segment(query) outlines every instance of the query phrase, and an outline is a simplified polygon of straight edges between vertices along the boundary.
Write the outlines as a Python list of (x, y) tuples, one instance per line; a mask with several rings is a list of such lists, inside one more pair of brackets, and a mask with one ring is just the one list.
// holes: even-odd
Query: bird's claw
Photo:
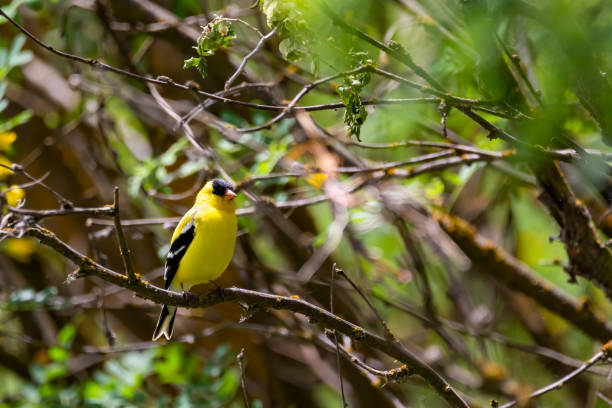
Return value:
[(215, 288), (214, 288), (213, 292), (215, 292), (218, 294), (219, 298), (223, 298), (223, 288), (214, 281), (211, 281)]
[(184, 300), (186, 300), (188, 296), (188, 292), (184, 290), (183, 284), (181, 281), (181, 294)]

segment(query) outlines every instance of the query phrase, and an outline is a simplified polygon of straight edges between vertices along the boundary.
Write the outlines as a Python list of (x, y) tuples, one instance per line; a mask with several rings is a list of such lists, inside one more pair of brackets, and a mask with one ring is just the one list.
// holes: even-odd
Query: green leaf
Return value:
[(213, 20), (204, 27), (195, 47), (198, 57), (192, 57), (184, 61), (183, 69), (193, 68), (197, 68), (204, 79), (207, 75), (206, 70), (207, 68), (206, 57), (213, 56), (220, 47), (230, 47), (235, 36), (231, 24), (225, 21)]
[(158, 361), (154, 364), (154, 370), (159, 377), (162, 383), (177, 384), (182, 384), (187, 382), (187, 378), (183, 374), (183, 367), (185, 364), (186, 355), (183, 348), (182, 344), (177, 343), (166, 346), (162, 355), (162, 359)]
[(189, 144), (187, 140), (182, 138), (176, 142), (171, 145), (166, 151), (158, 156), (156, 161), (157, 161), (159, 165), (166, 166), (170, 166), (175, 163), (180, 152)]
[[(0, 109), (0, 113), (5, 110), (8, 105), (8, 100), (0, 99)], [(2, 97), (2, 94), (0, 89), (0, 98)], [(1, 87), (1, 83), (0, 85)]]
[(284, 38), (279, 44), (279, 50), (284, 57), (290, 61), (297, 61), (301, 59), (306, 55), (308, 46), (312, 37), (310, 30), (310, 26), (306, 20), (304, 15), (308, 8), (309, 3), (301, 0), (266, 0), (261, 2), (261, 6), (262, 12), (267, 16), (267, 23), (270, 28), (280, 25), (279, 32)]
[(70, 323), (64, 325), (60, 331), (57, 336), (57, 340), (59, 345), (64, 348), (69, 349), (76, 334), (76, 329), (74, 325)]
[(280, 42), (279, 46), (279, 50), (284, 57), (289, 61), (299, 61), (305, 56), (306, 52), (306, 42), (300, 37), (293, 36), (284, 39)]
[(52, 346), (48, 351), (49, 356), (51, 360), (59, 363), (66, 362), (68, 358), (69, 354), (69, 352), (65, 349), (60, 347), (54, 346)]
[(206, 163), (202, 160), (191, 160), (184, 163), (180, 166), (178, 170), (168, 175), (168, 178), (170, 182), (178, 178), (184, 178), (196, 173), (205, 168), (206, 168)]
[(16, 115), (9, 119), (4, 121), (0, 121), (0, 133), (8, 131), (18, 126), (27, 122), (32, 116), (32, 111), (28, 110), (24, 110)]
[(179, 157), (179, 154), (190, 144), (187, 140), (182, 138), (175, 142), (164, 152), (157, 156), (139, 163), (134, 163), (131, 170), (132, 174), (128, 182), (128, 189), (131, 195), (137, 195), (140, 188), (162, 192), (170, 192), (168, 184), (178, 178), (187, 176), (193, 174), (186, 171), (187, 175), (181, 171), (197, 168), (198, 167), (203, 168), (206, 164), (202, 161), (187, 162), (184, 164), (191, 163), (191, 167), (187, 166), (184, 170), (182, 166), (179, 170), (171, 174), (169, 174), (166, 168), (175, 164)]
[(235, 36), (235, 34), (230, 23), (225, 21), (212, 21), (204, 28), (197, 44), (197, 51), (200, 56), (212, 56), (220, 47), (230, 47)]
[(59, 378), (65, 377), (67, 374), (67, 368), (65, 364), (57, 363), (53, 363), (44, 367), (44, 383), (50, 382)]
[(192, 57), (184, 61), (183, 69), (187, 69), (193, 67), (198, 67), (201, 61), (201, 58), (196, 57)]
[[(344, 76), (344, 83), (336, 89), (345, 106), (344, 122), (347, 126), (351, 135), (354, 135), (360, 141), (360, 135), (361, 127), (367, 118), (368, 113), (363, 104), (360, 94), (366, 85), (370, 82), (371, 74), (369, 70)], [(349, 56), (353, 68), (368, 65), (375, 65), (366, 52), (351, 52)]]
[[(22, 4), (34, 4), (39, 3), (40, 0), (12, 0), (9, 4), (2, 8), (2, 9), (9, 17), (14, 18), (16, 17), (18, 7)], [(1, 19), (0, 20), (0, 24), (3, 24), (7, 22), (7, 20), (3, 18)]]
[(222, 377), (217, 391), (217, 395), (221, 400), (225, 400), (230, 398), (234, 395), (238, 388), (239, 382), (239, 373), (237, 369), (231, 369), (226, 371)]
[(85, 385), (83, 391), (83, 396), (85, 400), (105, 400), (110, 391), (101, 385), (94, 381), (88, 381)]
[(23, 65), (31, 61), (33, 57), (33, 53), (28, 50), (22, 52), (21, 49), (25, 43), (25, 35), (18, 35), (13, 42), (9, 51), (8, 56), (8, 66), (15, 67)]
[(432, 200), (437, 198), (444, 193), (444, 188), (445, 188), (444, 184), (438, 177), (434, 177), (426, 184), (425, 191), (425, 195), (428, 199)]

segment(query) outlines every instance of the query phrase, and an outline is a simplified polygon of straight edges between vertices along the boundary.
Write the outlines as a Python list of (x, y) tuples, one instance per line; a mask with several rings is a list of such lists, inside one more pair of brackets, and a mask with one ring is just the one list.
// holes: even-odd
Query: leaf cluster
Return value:
[[(344, 76), (344, 80), (342, 85), (338, 86), (337, 92), (346, 107), (344, 115), (344, 122), (347, 126), (350, 133), (360, 140), (360, 135), (361, 127), (367, 118), (368, 114), (360, 95), (365, 86), (370, 82), (371, 74), (368, 70), (354, 74)], [(363, 52), (350, 53), (350, 57), (354, 68), (361, 66), (374, 64), (373, 60), (369, 58), (367, 53)]]
[[(103, 367), (77, 382), (71, 381), (70, 365), (73, 359), (72, 350), (75, 346), (77, 327), (70, 322), (59, 331), (54, 345), (39, 351), (37, 360), (30, 364), (31, 382), (24, 383), (19, 393), (13, 396), (11, 406), (19, 407), (32, 406), (51, 406), (59, 408), (79, 406), (94, 407), (161, 407), (170, 406), (193, 407), (216, 407), (220, 406), (241, 407), (238, 396), (240, 373), (236, 365), (236, 355), (227, 344), (220, 344), (205, 362), (197, 355), (187, 350), (182, 343), (174, 343), (165, 347), (156, 347), (142, 351), (130, 351), (107, 360)], [(257, 399), (252, 406), (262, 406)], [(162, 395), (159, 390), (165, 390)]]
[(279, 50), (285, 59), (289, 61), (300, 61), (308, 52), (311, 37), (308, 23), (305, 17), (304, 12), (308, 6), (304, 1), (298, 0), (264, 0), (260, 3), (262, 12), (266, 15), (267, 24), (271, 28), (280, 25), (279, 33), (285, 38), (279, 44)]
[(213, 20), (205, 26), (194, 48), (199, 56), (192, 57), (184, 61), (183, 69), (187, 69), (193, 67), (198, 69), (203, 78), (206, 78), (207, 74), (206, 70), (207, 68), (206, 58), (215, 54), (217, 50), (223, 47), (230, 47), (234, 38), (236, 37), (230, 22), (219, 20)]

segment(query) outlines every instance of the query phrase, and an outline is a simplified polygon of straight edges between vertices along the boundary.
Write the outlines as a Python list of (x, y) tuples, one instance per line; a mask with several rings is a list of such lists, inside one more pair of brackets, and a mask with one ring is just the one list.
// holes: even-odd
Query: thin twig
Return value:
[[(340, 386), (343, 405), (344, 408), (348, 407), (346, 400), (343, 382), (343, 378), (341, 366), (340, 355), (340, 348), (336, 331), (334, 329), (332, 332), (336, 349), (337, 363), (337, 368), (340, 382)], [(336, 262), (332, 266), (331, 274), (330, 293), (330, 313), (334, 314), (334, 290), (336, 267)]]
[(119, 188), (115, 186), (114, 191), (114, 201), (112, 206), (113, 212), (115, 229), (117, 234), (121, 255), (123, 260), (124, 266), (128, 280), (133, 281), (138, 279), (134, 271), (129, 249), (126, 241), (121, 223), (120, 215), (119, 202)]
[(498, 33), (496, 31), (495, 35), (497, 42), (501, 47), (504, 53), (528, 88), (532, 96), (537, 102), (540, 106), (543, 105), (540, 94), (535, 88), (529, 79), (525, 71), (522, 67), (518, 55), (512, 54), (510, 50), (502, 40)]
[(486, 107), (498, 105), (496, 102), (484, 101), (473, 99), (454, 96), (453, 95), (410, 80), (398, 75), (372, 66), (371, 71), (386, 78), (405, 84), (424, 93), (431, 94), (439, 97), (447, 103), (460, 104), (460, 105)]
[[(217, 95), (225, 97), (230, 95), (239, 94), (242, 90), (246, 89), (257, 88), (270, 88), (275, 86), (275, 83), (243, 83), (239, 85), (233, 87), (227, 90), (217, 92)], [(203, 110), (210, 107), (219, 101), (209, 99), (207, 98), (191, 109), (189, 112), (182, 116), (181, 121), (188, 123)], [(279, 106), (281, 111), (285, 106)]]
[(88, 65), (95, 69), (112, 72), (117, 74), (149, 83), (168, 86), (196, 93), (198, 94), (220, 102), (234, 104), (251, 108), (265, 110), (281, 110), (285, 111), (288, 107), (264, 105), (257, 104), (219, 96), (216, 94), (200, 90), (190, 85), (179, 84), (170, 78), (163, 76), (155, 78), (144, 76), (119, 68), (110, 65), (96, 59), (87, 58), (65, 52), (57, 49), (43, 42), (10, 17), (0, 8), (0, 14), (29, 38), (42, 48), (59, 56), (81, 63)]
[(341, 276), (347, 281), (366, 303), (371, 310), (374, 314), (379, 322), (382, 326), (385, 333), (385, 337), (389, 340), (393, 341), (397, 341), (396, 337), (395, 337), (382, 317), (376, 309), (365, 295), (360, 289), (348, 276), (343, 269), (337, 268), (336, 273)]
[[(582, 365), (582, 361), (571, 357), (549, 348), (541, 346), (521, 343), (515, 341), (497, 332), (489, 331), (479, 331), (455, 321), (439, 317), (438, 321), (450, 329), (467, 336), (480, 339), (485, 339), (522, 352), (531, 354), (549, 359), (560, 363), (569, 367), (576, 368)], [(434, 322), (415, 306), (399, 300), (391, 301), (384, 296), (372, 292), (373, 296), (380, 300), (388, 306), (403, 312), (417, 319), (428, 326), (434, 324)], [(589, 371), (595, 374), (600, 375), (607, 376), (609, 370), (602, 371), (591, 368)]]
[(24, 208), (8, 207), (10, 212), (21, 215), (30, 216), (36, 220), (40, 220), (49, 217), (75, 215), (85, 215), (94, 217), (103, 216), (112, 216), (114, 215), (112, 206), (105, 206), (101, 207), (89, 207), (91, 208), (76, 207), (59, 209), (39, 210), (28, 209)]
[(391, 56), (410, 68), (419, 76), (428, 82), (433, 87), (440, 91), (443, 91), (443, 86), (420, 67), (416, 64), (412, 58), (406, 51), (399, 47), (395, 47), (382, 43), (354, 26), (347, 23), (334, 11), (330, 7), (329, 5), (324, 2), (321, 5), (327, 15), (331, 18), (333, 22), (344, 30), (367, 42)]
[(349, 217), (347, 208), (340, 205), (334, 205), (334, 219), (329, 228), (329, 232), (327, 240), (314, 251), (312, 255), (301, 267), (297, 273), (297, 277), (304, 282), (309, 281), (338, 246), (341, 242), (344, 231), (349, 222)]
[(611, 407), (612, 407), (612, 399), (609, 398), (600, 392), (598, 392), (600, 391), (596, 392), (596, 396), (607, 404)]
[(278, 122), (286, 116), (296, 105), (301, 99), (303, 97), (313, 89), (320, 85), (346, 75), (356, 74), (370, 70), (370, 66), (364, 65), (351, 70), (331, 75), (307, 84), (299, 91), (285, 108), (285, 109), (276, 116), (265, 123), (261, 125), (249, 128), (240, 128), (235, 130), (244, 133), (249, 133), (269, 128), (274, 124)]
[(240, 376), (241, 386), (243, 393), (243, 397), (246, 408), (250, 408), (250, 404), (245, 382), (244, 356), (245, 349), (243, 347), (240, 352), (236, 357), (238, 364), (240, 372)]
[(3, 190), (3, 194), (18, 189), (24, 189), (32, 187), (36, 185), (40, 185), (42, 181), (46, 179), (50, 174), (50, 171), (48, 171), (40, 177), (29, 182), (14, 186), (9, 188), (5, 190)]
[(113, 348), (116, 342), (116, 336), (110, 325), (107, 314), (106, 309), (104, 306), (104, 293), (102, 292), (99, 303), (99, 307), (101, 311), (102, 315), (103, 324), (103, 328), (104, 335), (107, 341), (108, 347)]
[[(467, 165), (477, 162), (489, 162), (493, 157), (483, 157), (477, 154), (465, 154), (460, 157), (456, 156), (432, 161), (410, 169), (401, 169), (391, 168), (384, 171), (378, 171), (366, 178), (361, 178), (353, 181), (353, 185), (346, 188), (348, 193), (352, 193), (359, 190), (370, 182), (379, 181), (386, 177), (411, 178), (428, 172), (437, 171), (462, 164)], [(278, 202), (268, 199), (266, 201), (278, 208), (296, 208), (313, 205), (330, 200), (326, 194), (321, 194), (315, 197)], [(177, 224), (180, 218), (176, 217), (170, 217), (166, 218), (136, 219), (123, 221), (121, 225), (132, 227), (165, 224), (171, 226)], [(256, 214), (256, 207), (239, 208), (235, 213), (239, 216), (246, 216)], [(101, 219), (92, 218), (87, 221), (94, 225), (112, 225), (109, 221)], [(286, 173), (282, 177), (302, 177), (304, 173)], [(275, 174), (273, 178), (278, 178), (280, 174)], [(261, 180), (269, 178), (262, 176)], [(248, 179), (243, 182), (249, 184)]]
[(159, 93), (154, 85), (149, 85), (149, 89), (153, 97), (158, 104), (169, 116), (175, 120), (177, 124), (181, 126), (187, 139), (196, 150), (205, 158), (210, 158), (213, 154), (210, 148), (202, 146), (196, 139), (191, 127), (185, 122), (182, 119)]
[[(453, 98), (451, 94), (447, 94), (442, 84), (426, 72), (423, 68), (416, 64), (408, 52), (396, 43), (388, 45), (381, 42), (375, 39), (366, 33), (353, 26), (348, 24), (340, 17), (326, 4), (322, 3), (323, 9), (336, 25), (340, 26), (344, 30), (369, 43), (379, 49), (385, 52), (398, 61), (412, 69), (414, 73), (425, 80), (430, 85), (421, 89), (421, 91), (434, 92), (440, 92), (449, 98)], [(497, 127), (473, 111), (473, 106), (458, 103), (453, 105), (460, 111), (490, 132), (491, 137), (499, 137), (508, 142), (515, 147), (524, 149), (528, 153), (544, 155), (556, 160), (568, 160), (566, 155), (557, 156), (556, 151), (537, 145), (534, 146), (520, 139)], [(413, 82), (408, 80), (405, 81), (400, 77), (394, 74), (389, 74), (396, 77), (396, 79), (406, 83)], [(576, 152), (576, 155), (568, 161), (579, 160), (581, 156)]]
[(407, 140), (398, 142), (386, 143), (369, 143), (359, 142), (351, 140), (341, 142), (345, 144), (367, 149), (394, 149), (402, 147), (429, 147), (445, 149), (452, 149), (460, 152), (480, 154), (486, 156), (494, 156), (500, 158), (510, 156), (515, 152), (512, 150), (507, 150), (499, 152), (486, 150), (471, 146), (445, 142), (426, 141), (416, 140)]
[(400, 161), (392, 162), (384, 162), (386, 163), (365, 167), (340, 167), (333, 170), (338, 173), (348, 174), (365, 173), (385, 170), (412, 165), (430, 162), (438, 159), (455, 155), (454, 151), (450, 149), (437, 152), (425, 154), (423, 155)]
[(260, 38), (264, 38), (264, 35), (261, 31), (251, 24), (242, 19), (238, 18), (219, 17), (215, 17), (213, 21), (237, 22), (243, 25), (256, 33)]
[(580, 302), (539, 277), (525, 265), (479, 233), (473, 226), (462, 219), (438, 212), (433, 212), (433, 216), (445, 232), (449, 235), (480, 271), (496, 271), (487, 275), (502, 284), (531, 298), (547, 310), (560, 316), (594, 339), (604, 342), (612, 338), (612, 327), (600, 312), (596, 311), (586, 303)]
[(232, 75), (225, 83), (224, 88), (226, 91), (230, 89), (231, 85), (238, 77), (243, 71), (248, 61), (263, 47), (264, 43), (274, 35), (275, 35), (279, 28), (280, 28), (280, 24), (278, 24), (267, 34), (265, 36), (261, 37), (255, 48), (245, 56), (236, 70)]
[[(187, 16), (184, 18), (171, 21), (158, 21), (146, 24), (139, 22), (135, 23), (115, 21), (111, 22), (111, 28), (115, 31), (141, 32), (154, 33), (170, 29), (178, 28), (182, 26), (193, 25), (197, 24), (200, 25), (208, 20), (207, 15), (203, 14), (198, 14), (196, 15)], [(240, 9), (231, 9), (226, 7), (222, 10), (214, 11), (208, 14), (217, 14), (221, 13), (226, 14), (230, 11), (232, 16), (248, 16), (254, 14), (255, 10), (250, 8)], [(224, 20), (233, 21), (237, 19), (226, 17), (217, 17), (216, 20)], [(249, 24), (249, 28), (250, 28), (257, 32), (260, 37), (264, 35), (255, 27)], [(237, 21), (243, 23), (248, 24), (242, 20)]]
[[(42, 181), (47, 177), (48, 173), (39, 178), (36, 178), (29, 174), (21, 164), (13, 163), (10, 167), (4, 164), (0, 164), (0, 166), (13, 172), (14, 173), (23, 174), (27, 178), (33, 183), (39, 185), (54, 195), (62, 208), (70, 208), (73, 204), (72, 202), (64, 197), (58, 192), (53, 189)], [(2, 11), (0, 8), (0, 12)]]
[[(341, 73), (307, 84), (291, 103), (287, 106), (277, 105), (270, 105), (247, 102), (222, 96), (217, 93), (203, 91), (191, 85), (177, 83), (172, 78), (161, 76), (155, 78), (141, 75), (136, 73), (112, 66), (96, 59), (82, 57), (59, 50), (43, 42), (10, 17), (0, 8), (0, 14), (4, 17), (13, 25), (39, 46), (61, 57), (80, 63), (88, 65), (94, 69), (111, 72), (148, 83), (168, 86), (195, 93), (219, 102), (242, 106), (260, 110), (275, 111), (281, 111), (281, 113), (271, 121), (261, 126), (237, 130), (246, 133), (264, 129), (279, 121), (289, 113), (298, 110), (306, 110), (311, 111), (344, 108), (344, 103), (321, 105), (302, 108), (295, 106), (300, 99), (313, 88), (323, 83), (344, 75), (357, 72), (353, 70)], [(400, 103), (409, 102), (434, 102), (429, 99), (414, 99), (410, 98), (404, 100), (400, 99), (394, 100), (366, 101), (367, 105)]]
[[(348, 351), (342, 345), (338, 349), (344, 359), (372, 375), (379, 377), (385, 380), (385, 384), (383, 386), (389, 381), (400, 382), (406, 379), (410, 374), (408, 367), (406, 365), (388, 370), (379, 370), (366, 363), (355, 355)], [(330, 345), (325, 343), (324, 339), (329, 340), (334, 340), (329, 338), (331, 333), (328, 332), (328, 337), (320, 334), (316, 337), (323, 344)]]
[[(612, 346), (612, 341), (605, 344), (600, 351), (589, 359), (580, 367), (558, 380), (544, 387), (537, 390), (529, 395), (530, 400), (531, 399), (538, 397), (551, 391), (561, 389), (565, 384), (603, 359), (610, 357), (610, 349)], [(508, 408), (517, 404), (516, 399), (500, 406), (500, 408)]]

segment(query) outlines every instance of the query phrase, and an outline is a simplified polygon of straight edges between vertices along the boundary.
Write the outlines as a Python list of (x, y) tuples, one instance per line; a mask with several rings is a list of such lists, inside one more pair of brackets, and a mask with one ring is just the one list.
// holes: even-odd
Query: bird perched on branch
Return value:
[[(209, 282), (218, 278), (225, 270), (231, 261), (234, 249), (237, 232), (237, 218), (235, 214), (235, 203), (233, 199), (237, 196), (229, 183), (219, 179), (215, 179), (206, 183), (198, 194), (194, 205), (181, 219), (172, 236), (171, 245), (165, 264), (165, 288), (174, 291), (185, 291), (198, 284)], [(153, 335), (153, 342), (163, 336), (168, 340), (172, 337), (174, 320), (177, 307), (163, 305), (156, 328)]]

